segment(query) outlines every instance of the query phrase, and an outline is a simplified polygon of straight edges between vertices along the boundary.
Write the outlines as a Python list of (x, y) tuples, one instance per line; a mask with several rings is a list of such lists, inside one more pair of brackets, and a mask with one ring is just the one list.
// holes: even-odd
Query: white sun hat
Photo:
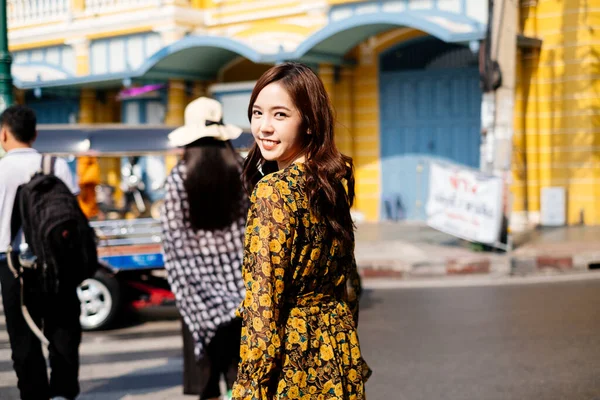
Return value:
[(244, 130), (236, 126), (223, 123), (223, 112), (221, 103), (219, 101), (205, 97), (200, 97), (187, 105), (184, 115), (184, 126), (176, 129), (168, 135), (170, 143), (175, 147), (181, 147), (192, 143), (202, 138), (209, 137), (224, 141), (229, 140), (233, 140), (239, 137)]

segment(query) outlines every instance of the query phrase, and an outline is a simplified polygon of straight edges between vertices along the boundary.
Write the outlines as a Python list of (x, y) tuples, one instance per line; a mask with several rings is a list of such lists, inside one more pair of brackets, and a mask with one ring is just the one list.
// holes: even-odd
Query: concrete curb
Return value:
[(422, 262), (407, 262), (400, 259), (381, 259), (361, 260), (358, 264), (359, 271), (363, 279), (379, 279), (383, 278), (409, 280), (414, 279), (480, 275), (517, 276), (533, 275), (553, 273), (570, 273), (591, 270), (600, 265), (600, 251), (566, 255), (560, 255), (522, 254), (514, 253), (510, 255), (502, 254), (478, 254), (467, 257), (456, 258), (450, 257), (444, 261)]
[(553, 271), (556, 272), (579, 272), (588, 270), (592, 270), (592, 267), (600, 262), (600, 258), (596, 258), (595, 254), (579, 254), (577, 255), (543, 255), (513, 256), (511, 259), (511, 273), (514, 275), (525, 275), (535, 273), (541, 273)]
[(434, 288), (477, 287), (512, 285), (527, 285), (544, 283), (549, 284), (564, 282), (573, 282), (589, 280), (600, 280), (600, 270), (566, 273), (552, 273), (529, 275), (524, 276), (506, 275), (501, 276), (492, 274), (484, 275), (459, 276), (438, 278), (412, 279), (397, 280), (391, 279), (369, 279), (363, 280), (363, 288), (368, 290), (389, 289)]

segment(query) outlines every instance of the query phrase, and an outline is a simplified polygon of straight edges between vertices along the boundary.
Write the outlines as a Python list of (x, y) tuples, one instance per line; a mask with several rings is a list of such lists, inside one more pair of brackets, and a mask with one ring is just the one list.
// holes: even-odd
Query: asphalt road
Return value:
[[(366, 291), (360, 318), (360, 338), (365, 356), (375, 373), (367, 384), (368, 400), (436, 400), (440, 399), (499, 400), (525, 399), (546, 400), (600, 400), (600, 280), (544, 284), (473, 287), (378, 289)], [(181, 344), (178, 322), (168, 310), (167, 315), (130, 322), (130, 326), (116, 330), (85, 334), (82, 352), (81, 380), (83, 393), (80, 399), (195, 399), (181, 395)], [(3, 318), (0, 318), (0, 399), (18, 399)]]
[(498, 400), (519, 399), (552, 400), (600, 400), (600, 280), (590, 281), (508, 286), (402, 289), (369, 291), (363, 303), (360, 325), (361, 344), (374, 373), (367, 385), (368, 400), (391, 399), (399, 400), (468, 399)]

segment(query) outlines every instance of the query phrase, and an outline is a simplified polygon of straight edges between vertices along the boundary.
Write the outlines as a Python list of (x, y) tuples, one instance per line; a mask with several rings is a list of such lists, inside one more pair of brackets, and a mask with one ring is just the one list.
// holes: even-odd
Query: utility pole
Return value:
[(482, 108), (482, 130), (483, 140), (481, 169), (485, 172), (502, 178), (504, 183), (504, 220), (500, 239), (507, 244), (510, 250), (511, 245), (508, 233), (508, 225), (512, 206), (509, 187), (511, 182), (512, 153), (514, 125), (515, 84), (517, 39), (519, 22), (518, 17), (519, 0), (488, 0), (489, 13), (488, 28), (484, 49), (480, 59), (480, 69), (482, 80), (483, 93)]
[(13, 83), (11, 73), (11, 66), (12, 58), (8, 50), (8, 36), (7, 13), (7, 0), (0, 0), (0, 113), (6, 108), (13, 104)]
[(488, 30), (480, 62), (481, 68), (483, 95), (482, 114), (482, 131), (484, 138), (483, 158), (481, 168), (486, 172), (500, 176), (511, 169), (511, 154), (514, 120), (514, 107), (515, 83), (518, 13), (518, 0), (489, 0), (488, 4), (490, 16), (488, 23)]
[(518, 17), (519, 0), (494, 0), (495, 8), (493, 22), (491, 53), (492, 57), (498, 62), (502, 76), (501, 86), (495, 90), (495, 114), (493, 131), (495, 142), (494, 150), (493, 173), (501, 176), (507, 174), (510, 178), (512, 155), (512, 146), (514, 127), (514, 114), (516, 73), (517, 39), (519, 22)]

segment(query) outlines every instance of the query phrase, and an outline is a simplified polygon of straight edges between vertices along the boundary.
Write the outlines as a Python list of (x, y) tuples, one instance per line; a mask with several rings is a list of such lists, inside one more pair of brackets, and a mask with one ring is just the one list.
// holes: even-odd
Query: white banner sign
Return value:
[(502, 179), (465, 169), (440, 165), (433, 163), (430, 170), (429, 195), (427, 206), (427, 222), (429, 226), (452, 235), (472, 241), (489, 244), (495, 243), (499, 237), (502, 218)]

